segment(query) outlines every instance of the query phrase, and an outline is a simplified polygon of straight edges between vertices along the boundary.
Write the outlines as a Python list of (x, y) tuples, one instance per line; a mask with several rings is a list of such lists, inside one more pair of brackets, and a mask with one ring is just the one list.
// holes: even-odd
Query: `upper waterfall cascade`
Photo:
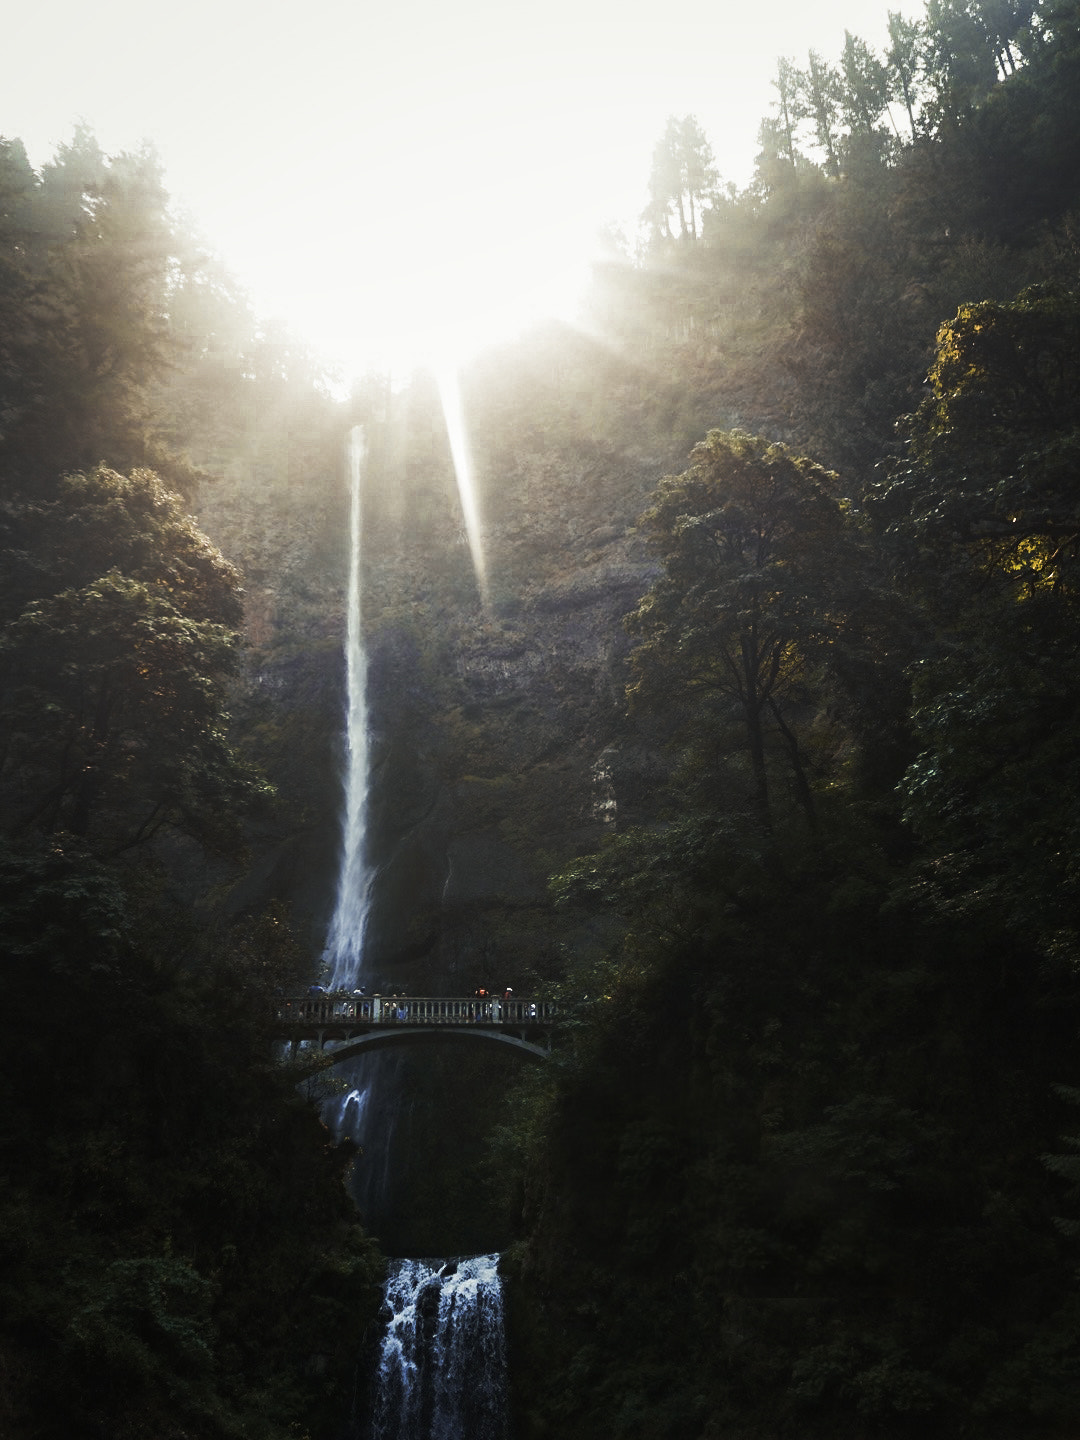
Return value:
[(370, 904), (371, 872), (367, 852), (367, 820), (369, 789), (369, 722), (367, 704), (367, 661), (362, 628), (362, 554), (363, 516), (362, 497), (365, 444), (362, 426), (351, 429), (345, 450), (349, 490), (350, 540), (346, 627), (346, 769), (341, 858), (336, 901), (324, 952), (331, 989), (347, 989), (355, 986), (363, 971), (364, 942)]

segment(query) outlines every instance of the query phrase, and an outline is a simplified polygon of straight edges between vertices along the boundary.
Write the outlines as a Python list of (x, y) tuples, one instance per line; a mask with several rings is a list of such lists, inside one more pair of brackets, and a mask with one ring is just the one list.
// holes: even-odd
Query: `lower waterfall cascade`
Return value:
[(386, 1329), (381, 1343), (374, 1386), (370, 1440), (506, 1440), (506, 1347), (502, 1295), (497, 1253), (445, 1261), (406, 1259), (393, 1262), (384, 1290)]

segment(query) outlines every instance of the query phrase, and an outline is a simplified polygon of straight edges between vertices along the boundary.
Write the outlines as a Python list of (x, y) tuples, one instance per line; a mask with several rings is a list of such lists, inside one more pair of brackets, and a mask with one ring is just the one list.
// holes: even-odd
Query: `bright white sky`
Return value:
[[(57, 0), (19, 6), (5, 21), (7, 60), (0, 98), (0, 135), (22, 138), (36, 167), (84, 120), (110, 155), (150, 140), (164, 162), (167, 188), (268, 318), (276, 318), (353, 375), (371, 363), (430, 359), (434, 350), (467, 350), (535, 315), (568, 310), (601, 225), (634, 221), (644, 202), (652, 149), (670, 114), (696, 114), (712, 145), (723, 178), (744, 185), (751, 177), (759, 121), (770, 109), (776, 56), (785, 52), (802, 64), (811, 45), (836, 62), (846, 27), (881, 48), (890, 0), (782, 0), (741, 6), (718, 0), (538, 0), (239, 0), (191, 0), (167, 7), (143, 0)], [(904, 13), (921, 14), (921, 0), (905, 0)]]

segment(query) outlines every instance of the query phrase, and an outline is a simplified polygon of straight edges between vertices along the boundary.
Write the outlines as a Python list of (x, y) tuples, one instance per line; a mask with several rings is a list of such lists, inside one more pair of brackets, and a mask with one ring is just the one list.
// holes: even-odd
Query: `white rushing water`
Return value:
[[(367, 690), (367, 660), (363, 631), (363, 489), (366, 449), (363, 428), (357, 425), (348, 434), (345, 453), (349, 506), (349, 559), (346, 608), (345, 661), (346, 676), (344, 793), (340, 856), (335, 905), (322, 957), (324, 982), (332, 989), (354, 990), (369, 980), (365, 946), (374, 868), (369, 857), (368, 834), (370, 729)], [(390, 1154), (400, 1107), (395, 1080), (396, 1056), (371, 1056), (349, 1063), (340, 1073), (349, 1087), (344, 1093), (327, 1097), (322, 1106), (322, 1119), (334, 1129), (338, 1141), (347, 1136), (363, 1151), (365, 1161), (354, 1181), (354, 1196), (366, 1220), (372, 1204), (382, 1198), (389, 1182)]]
[(394, 1262), (385, 1288), (387, 1327), (380, 1352), (374, 1397), (372, 1440), (505, 1440), (507, 1424), (505, 1397), (506, 1350), (501, 1285), (497, 1271), (499, 1255), (491, 1254), (452, 1261), (404, 1260)]
[(365, 448), (362, 426), (353, 427), (347, 439), (346, 454), (350, 509), (350, 557), (348, 581), (346, 639), (346, 768), (341, 860), (335, 908), (330, 925), (324, 955), (330, 989), (354, 989), (363, 971), (364, 940), (370, 904), (371, 874), (367, 852), (367, 820), (369, 789), (369, 725), (367, 707), (367, 660), (362, 631), (362, 483)]

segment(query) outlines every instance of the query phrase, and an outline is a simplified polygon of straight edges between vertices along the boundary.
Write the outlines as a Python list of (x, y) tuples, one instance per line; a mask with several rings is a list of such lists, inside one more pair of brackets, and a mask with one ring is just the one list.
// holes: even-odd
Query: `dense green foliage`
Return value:
[[(378, 1302), (383, 1258), (359, 1226), (344, 1185), (352, 1150), (334, 1145), (288, 1069), (275, 1061), (269, 1022), (275, 994), (306, 979), (307, 961), (278, 906), (226, 916), (209, 891), (234, 876), (253, 826), (270, 823), (272, 790), (242, 751), (229, 711), (241, 676), (243, 603), (239, 573), (196, 526), (175, 486), (193, 486), (198, 474), (177, 448), (183, 399), (207, 369), (206, 348), (191, 341), (192, 258), (167, 222), (154, 162), (147, 156), (106, 159), (83, 132), (36, 176), (15, 142), (0, 146), (0, 957), (0, 1101), (0, 1431), (12, 1440), (89, 1436), (150, 1440), (338, 1433), (355, 1399), (357, 1361)], [(223, 395), (215, 413), (224, 422), (237, 398)], [(190, 424), (184, 448), (209, 448)]]
[[(612, 1437), (1071, 1436), (1080, 1420), (1076, 1230), (1076, 1046), (1080, 1009), (1077, 613), (1077, 254), (1071, 209), (1080, 197), (1062, 159), (1077, 152), (1075, 13), (1002, 10), (932, 4), (918, 26), (893, 17), (893, 52), (881, 64), (850, 35), (840, 66), (781, 64), (755, 194), (713, 201), (699, 242), (654, 237), (668, 271), (652, 283), (697, 321), (668, 343), (665, 359), (722, 418), (640, 517), (661, 571), (631, 615), (630, 716), (665, 728), (669, 766), (648, 820), (561, 869), (552, 890), (563, 910), (618, 925), (618, 939), (567, 968), (559, 993), (574, 1017), (558, 1065), (522, 1089), (497, 1151), (519, 1174), (524, 1236), (508, 1257), (521, 1434)], [(876, 128), (889, 95), (906, 97), (911, 133), (902, 143)], [(811, 131), (820, 167), (798, 150)]]
[[(517, 1434), (625, 1440), (936, 1435), (1065, 1440), (1080, 1425), (1077, 1098), (1080, 673), (1077, 667), (1080, 36), (1076, 6), (931, 0), (919, 21), (891, 14), (885, 55), (849, 33), (839, 57), (781, 58), (753, 184), (725, 188), (694, 117), (672, 120), (655, 149), (643, 248), (598, 265), (583, 334), (554, 327), (475, 363), (462, 379), (490, 545), (491, 610), (480, 613), (434, 386), (359, 387), (349, 411), (369, 422), (368, 576), (381, 884), (373, 925), (381, 963), (426, 982), (549, 984), (566, 1019), (556, 1060), (521, 1077), (497, 1056), (398, 1066), (410, 1104), (394, 1163), (406, 1194), (382, 1237), (393, 1249), (485, 1248), (518, 1231), (508, 1259)], [(376, 1307), (380, 1257), (345, 1199), (376, 1161), (335, 1145), (271, 1053), (267, 1019), (276, 990), (310, 979), (332, 852), (342, 545), (336, 451), (346, 421), (302, 346), (260, 328), (232, 283), (171, 224), (152, 155), (106, 157), (82, 130), (37, 174), (16, 142), (0, 141), (0, 1097), (0, 1431), (16, 1440), (336, 1436)], [(494, 1128), (485, 1201), (475, 1200), (482, 1137)], [(534, 876), (556, 865), (550, 906)]]
[(126, 478), (99, 467), (89, 475), (65, 475), (56, 500), (15, 512), (11, 547), (3, 554), (9, 584), (2, 705), (4, 756), (0, 787), (11, 833), (64, 830), (118, 850), (140, 843), (168, 824), (211, 844), (224, 842), (240, 811), (258, 793), (258, 783), (229, 748), (223, 683), (234, 670), (240, 609), (237, 574), (195, 529), (155, 473), (135, 470)]
[(48, 846), (5, 847), (0, 872), (0, 920), (4, 947), (3, 1184), (0, 1193), (3, 1387), (0, 1408), (5, 1436), (282, 1437), (339, 1426), (351, 1403), (358, 1354), (378, 1301), (382, 1259), (357, 1225), (341, 1181), (348, 1154), (336, 1149), (273, 1055), (265, 1020), (275, 985), (294, 980), (298, 963), (277, 919), (207, 938), (148, 872), (100, 862), (68, 837), (55, 836)]
[(780, 749), (809, 824), (816, 820), (803, 749), (789, 721), (826, 672), (842, 671), (849, 651), (865, 647), (863, 616), (873, 609), (873, 588), (856, 531), (846, 520), (833, 475), (780, 447), (743, 434), (714, 431), (692, 452), (690, 469), (661, 483), (656, 505), (643, 518), (665, 571), (627, 623), (639, 640), (631, 662), (638, 677), (630, 698), (661, 706), (667, 723), (699, 745), (703, 730), (715, 731), (714, 762), (723, 762), (734, 727), (737, 748), (748, 756), (752, 775), (752, 801), (765, 828), (771, 824), (769, 748)]

